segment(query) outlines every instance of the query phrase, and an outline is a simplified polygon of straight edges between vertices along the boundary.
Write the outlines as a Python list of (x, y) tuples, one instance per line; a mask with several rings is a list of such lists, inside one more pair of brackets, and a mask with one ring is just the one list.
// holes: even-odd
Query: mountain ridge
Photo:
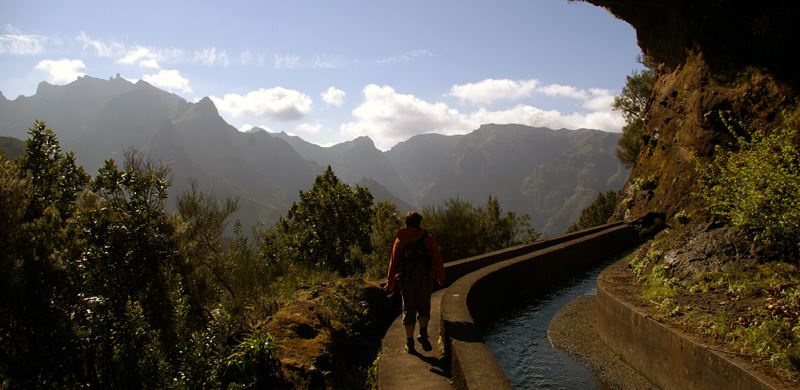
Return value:
[(510, 124), (486, 124), (467, 134), (457, 135), (423, 134), (416, 135), (384, 152), (376, 148), (371, 138), (364, 136), (327, 147), (320, 146), (283, 132), (271, 133), (257, 127), (242, 133), (223, 119), (212, 100), (205, 97), (193, 103), (141, 81), (136, 83), (117, 77), (106, 80), (84, 76), (67, 85), (40, 84), (35, 95), (0, 101), (0, 128), (8, 135), (24, 139), (26, 129), (40, 116), (57, 132), (65, 150), (75, 150), (80, 163), (91, 173), (107, 158), (121, 159), (126, 149), (133, 147), (161, 159), (173, 167), (173, 189), (169, 203), (174, 204), (175, 194), (186, 189), (190, 178), (221, 196), (227, 195), (239, 197), (241, 209), (234, 215), (246, 225), (276, 220), (325, 167), (330, 165), (341, 179), (352, 185), (363, 185), (373, 190), (377, 199), (394, 201), (402, 210), (436, 204), (455, 196), (481, 205), (488, 196), (497, 196), (505, 209), (531, 215), (536, 228), (551, 234), (561, 233), (596, 193), (622, 187), (618, 177), (625, 173), (613, 156), (615, 141), (620, 135), (596, 130), (555, 130)]

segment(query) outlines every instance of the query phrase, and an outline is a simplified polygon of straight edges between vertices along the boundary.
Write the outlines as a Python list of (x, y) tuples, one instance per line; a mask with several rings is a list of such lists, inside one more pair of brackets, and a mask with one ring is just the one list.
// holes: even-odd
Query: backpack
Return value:
[(431, 271), (433, 266), (431, 257), (425, 245), (425, 241), (428, 235), (426, 230), (421, 238), (405, 245), (400, 252), (400, 277), (406, 279), (413, 279), (417, 280), (430, 278)]

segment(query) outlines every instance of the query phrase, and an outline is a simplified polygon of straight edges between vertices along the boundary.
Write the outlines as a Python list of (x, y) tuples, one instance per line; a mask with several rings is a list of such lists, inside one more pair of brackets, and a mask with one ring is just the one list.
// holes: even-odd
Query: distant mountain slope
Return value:
[(0, 136), (0, 152), (8, 159), (14, 159), (24, 154), (25, 146), (25, 142), (15, 138), (11, 137)]
[(321, 166), (331, 165), (337, 175), (346, 182), (352, 184), (358, 183), (365, 179), (370, 179), (380, 184), (391, 192), (396, 197), (406, 202), (411, 199), (411, 190), (399, 176), (393, 164), (388, 160), (386, 155), (376, 148), (372, 140), (368, 137), (359, 137), (353, 140), (327, 147), (322, 147), (305, 141), (298, 137), (281, 132), (272, 135), (288, 142), (304, 158), (315, 162)]
[(451, 136), (436, 134), (420, 134), (396, 145), (384, 154), (393, 165), (399, 176), (414, 192), (411, 199), (414, 204), (418, 203), (417, 194), (419, 190), (431, 184), (439, 177), (441, 168), (445, 163), (453, 149), (464, 136), (457, 135)]
[(372, 194), (375, 201), (388, 201), (394, 203), (401, 215), (402, 215), (414, 208), (405, 202), (398, 198), (382, 185), (378, 182), (369, 178), (365, 178), (355, 184), (369, 189)]
[(230, 195), (239, 198), (240, 209), (235, 215), (246, 226), (262, 221), (269, 223), (281, 215), (296, 198), (299, 190), (308, 188), (321, 167), (302, 158), (284, 141), (265, 134), (243, 134), (225, 122), (210, 99), (206, 98), (192, 104), (177, 96), (158, 89), (143, 81), (134, 84), (118, 77), (104, 80), (84, 76), (72, 83), (62, 86), (41, 83), (35, 95), (11, 100), (0, 98), (0, 127), (6, 134), (24, 138), (34, 119), (44, 119), (57, 133), (64, 149), (75, 151), (79, 161), (92, 175), (106, 158), (121, 161), (127, 148), (137, 148), (172, 166), (172, 183), (169, 204), (173, 206), (176, 195), (187, 186), (191, 178), (197, 179), (202, 190), (212, 190), (219, 196)]
[(414, 137), (387, 152), (399, 172), (411, 182), (416, 183), (414, 201), (415, 206), (438, 203), (445, 199), (458, 196), (475, 204), (482, 204), (488, 196), (497, 196), (503, 208), (529, 214), (535, 227), (549, 234), (562, 233), (599, 191), (619, 190), (629, 174), (617, 160), (614, 154), (619, 134), (592, 130), (554, 130), (517, 125), (498, 125), (492, 124), (482, 126), (468, 135), (450, 137), (425, 135)]
[(35, 95), (9, 100), (0, 95), (0, 134), (23, 139), (35, 119), (42, 119), (58, 133), (63, 149), (75, 151), (79, 162), (92, 174), (108, 157), (121, 161), (126, 149), (137, 148), (172, 166), (173, 172), (170, 205), (174, 204), (175, 197), (194, 177), (203, 189), (240, 198), (240, 209), (235, 215), (246, 227), (259, 221), (270, 223), (286, 211), (301, 190), (308, 189), (324, 166), (331, 165), (339, 177), (349, 184), (360, 184), (370, 189), (377, 200), (393, 200), (401, 211), (459, 197), (481, 205), (489, 195), (498, 197), (504, 209), (530, 214), (535, 227), (549, 234), (562, 233), (597, 193), (619, 189), (628, 175), (613, 155), (619, 135), (593, 130), (554, 130), (517, 125), (485, 125), (469, 134), (452, 136), (429, 134), (415, 136), (386, 152), (377, 149), (371, 139), (363, 137), (329, 147), (322, 147), (284, 133), (274, 134), (257, 129), (244, 134), (226, 122), (208, 97), (193, 104), (140, 80), (135, 84), (118, 77), (106, 80), (85, 76), (67, 85), (56, 86), (41, 82)]

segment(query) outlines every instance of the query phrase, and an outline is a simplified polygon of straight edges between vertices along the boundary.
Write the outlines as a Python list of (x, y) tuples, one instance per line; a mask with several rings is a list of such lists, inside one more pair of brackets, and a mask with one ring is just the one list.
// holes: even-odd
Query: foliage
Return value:
[(355, 245), (365, 252), (369, 251), (370, 227), (372, 196), (367, 189), (357, 186), (353, 189), (348, 185), (340, 181), (329, 166), (324, 173), (317, 177), (310, 191), (301, 191), (299, 200), (292, 205), (285, 218), (279, 222), (280, 232), (283, 236), (283, 244), (287, 245), (294, 261), (325, 268), (344, 274), (353, 273), (353, 262), (349, 255), (351, 245)]
[(626, 124), (623, 128), (622, 136), (618, 142), (617, 156), (621, 163), (627, 167), (632, 167), (643, 145), (642, 139), (645, 133), (645, 116), (647, 111), (652, 103), (654, 88), (658, 75), (657, 64), (652, 60), (646, 57), (639, 57), (638, 61), (645, 67), (640, 71), (635, 71), (630, 75), (626, 77), (626, 83), (619, 96), (615, 97), (612, 107), (623, 115)]
[(617, 192), (613, 191), (609, 191), (605, 193), (598, 193), (592, 203), (581, 211), (578, 220), (569, 227), (566, 232), (569, 233), (608, 223), (614, 212), (619, 200)]
[(177, 228), (178, 243), (184, 260), (181, 265), (181, 271), (191, 296), (198, 300), (195, 305), (206, 306), (218, 299), (215, 286), (222, 286), (231, 297), (237, 297), (233, 285), (234, 274), (232, 272), (235, 265), (228, 261), (231, 257), (223, 256), (223, 247), (222, 236), (227, 224), (227, 219), (238, 207), (236, 199), (228, 198), (221, 202), (212, 194), (206, 194), (199, 191), (196, 182), (192, 180), (188, 189), (177, 196)]
[(74, 163), (72, 154), (63, 154), (53, 132), (42, 122), (37, 121), (29, 131), (31, 138), (26, 144), (25, 154), (14, 163), (1, 158), (2, 170), (0, 174), (0, 214), (4, 217), (1, 229), (3, 248), (0, 255), (1, 284), (0, 317), (4, 319), (0, 324), (0, 375), (5, 383), (20, 387), (32, 386), (38, 383), (78, 383), (86, 377), (86, 371), (78, 369), (75, 356), (80, 356), (82, 348), (74, 333), (72, 316), (83, 302), (75, 289), (76, 275), (67, 262), (70, 253), (64, 250), (74, 242), (74, 235), (69, 234), (68, 225), (75, 211), (74, 203), (88, 182), (88, 177)]
[[(0, 155), (0, 237), (4, 246), (0, 258), (0, 387), (20, 388), (35, 387), (257, 388), (286, 386), (278, 359), (281, 351), (273, 337), (262, 330), (271, 315), (300, 291), (338, 279), (340, 274), (361, 273), (375, 277), (383, 276), (400, 222), (395, 205), (383, 201), (374, 204), (367, 189), (344, 185), (328, 167), (275, 227), (254, 231), (254, 243), (237, 222), (228, 230), (228, 219), (237, 206), (237, 200), (200, 192), (195, 182), (177, 198), (175, 214), (166, 211), (169, 169), (133, 150), (127, 153), (121, 167), (113, 160), (106, 161), (93, 180), (78, 166), (72, 153), (62, 153), (55, 133), (42, 122), (35, 122), (23, 156), (10, 162)], [(431, 208), (426, 218), (450, 254), (476, 254), (537, 238), (526, 217), (502, 211), (498, 201), (492, 197), (480, 208), (456, 199), (440, 208)], [(332, 343), (343, 356), (364, 329), (377, 327), (367, 312), (377, 292), (366, 293), (358, 276), (317, 297), (321, 308), (313, 315), (336, 336)], [(344, 374), (341, 379), (358, 381), (367, 374)], [(365, 369), (374, 355), (365, 360), (362, 351), (355, 353)], [(446, 246), (461, 243), (452, 252)]]
[(730, 314), (730, 310), (723, 310), (713, 321), (713, 327), (709, 332), (723, 341), (731, 348), (743, 354), (759, 356), (781, 369), (800, 372), (800, 289), (795, 285), (800, 275), (800, 269), (796, 264), (780, 262), (768, 262), (763, 264), (758, 264), (754, 270), (726, 270), (714, 273), (706, 273), (693, 281), (691, 291), (711, 291), (725, 294), (733, 299), (747, 299), (749, 307), (744, 314), (736, 316)]
[(278, 362), (275, 356), (277, 346), (274, 338), (268, 334), (259, 332), (246, 335), (245, 339), (234, 347), (231, 353), (226, 357), (222, 368), (221, 381), (224, 387), (261, 389), (274, 386), (280, 379), (275, 376), (279, 371)]
[(386, 201), (380, 201), (375, 203), (372, 210), (370, 240), (371, 252), (364, 254), (358, 246), (351, 246), (350, 251), (351, 258), (355, 259), (361, 264), (357, 267), (363, 270), (364, 275), (368, 278), (373, 279), (379, 279), (385, 276), (392, 249), (397, 231), (401, 228), (402, 223), (396, 207), (393, 203)]
[(697, 166), (702, 179), (700, 195), (713, 215), (739, 229), (753, 244), (758, 253), (768, 258), (782, 258), (800, 262), (800, 244), (797, 239), (800, 235), (800, 154), (794, 141), (798, 135), (795, 128), (780, 128), (768, 133), (757, 131), (747, 131), (742, 135), (733, 130), (733, 126), (728, 119), (723, 117), (738, 145), (738, 150), (727, 150), (717, 146), (713, 161), (707, 166)]
[[(30, 387), (219, 387), (226, 379), (226, 357), (246, 347), (237, 347), (248, 329), (242, 314), (231, 316), (223, 296), (213, 293), (201, 301), (187, 285), (197, 285), (197, 274), (183, 271), (203, 267), (195, 260), (183, 256), (200, 254), (187, 249), (199, 245), (188, 240), (206, 240), (221, 258), (221, 263), (245, 266), (231, 270), (249, 274), (251, 263), (231, 261), (242, 258), (257, 259), (239, 232), (227, 243), (220, 246), (221, 220), (208, 217), (227, 213), (230, 207), (218, 207), (205, 196), (194, 193), (195, 208), (184, 208), (184, 226), (165, 211), (169, 170), (135, 152), (127, 152), (123, 168), (108, 160), (93, 181), (75, 163), (72, 154), (62, 154), (54, 132), (38, 121), (31, 130), (25, 154), (14, 163), (0, 158), (0, 214), (5, 220), (0, 232), (4, 248), (0, 253), (2, 276), (0, 311), (0, 375), (4, 387)], [(274, 360), (272, 348), (261, 348), (248, 355), (247, 364)], [(260, 367), (244, 367), (235, 380), (248, 382), (248, 371), (270, 376), (275, 370), (262, 373)], [(244, 292), (246, 283), (233, 283), (230, 289)], [(180, 234), (175, 227), (188, 228), (195, 234)], [(210, 291), (221, 291), (217, 279)]]
[(690, 215), (687, 211), (683, 210), (679, 210), (673, 217), (677, 222), (684, 225), (689, 223), (690, 221), (691, 223), (691, 217)]
[(503, 212), (496, 198), (489, 197), (483, 206), (475, 207), (470, 202), (455, 198), (444, 201), (438, 206), (428, 206), (423, 209), (423, 227), (432, 233), (441, 247), (445, 249), (443, 253), (444, 260), (451, 260), (464, 258), (523, 243), (533, 242), (539, 238), (540, 234), (531, 227), (528, 215), (520, 216), (513, 212)]

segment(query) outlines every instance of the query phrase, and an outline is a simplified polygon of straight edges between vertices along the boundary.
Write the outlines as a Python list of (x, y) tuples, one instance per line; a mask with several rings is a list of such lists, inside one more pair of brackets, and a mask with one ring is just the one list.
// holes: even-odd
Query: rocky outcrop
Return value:
[(797, 19), (800, 14), (800, 3), (780, 0), (756, 1), (722, 0), (584, 0), (590, 3), (603, 7), (619, 18), (624, 20), (635, 28), (639, 45), (645, 54), (671, 68), (684, 64), (687, 58), (696, 53), (702, 53), (715, 74), (734, 72), (749, 66), (768, 69), (782, 80), (799, 80), (795, 64), (788, 59), (800, 42), (800, 29), (796, 28)]
[(797, 107), (798, 74), (789, 58), (798, 45), (800, 29), (794, 28), (794, 20), (800, 13), (800, 3), (773, 1), (752, 2), (732, 1), (585, 0), (590, 3), (604, 7), (636, 28), (638, 42), (644, 53), (662, 65), (651, 105), (646, 111), (644, 146), (631, 173), (618, 213), (632, 219), (654, 210), (665, 212), (670, 216), (681, 210), (691, 211), (700, 207), (699, 202), (693, 195), (697, 187), (695, 164), (710, 161), (715, 145), (729, 145), (732, 137), (720, 118), (720, 114), (740, 120), (750, 129), (771, 129), (778, 125), (784, 110), (793, 110)]

